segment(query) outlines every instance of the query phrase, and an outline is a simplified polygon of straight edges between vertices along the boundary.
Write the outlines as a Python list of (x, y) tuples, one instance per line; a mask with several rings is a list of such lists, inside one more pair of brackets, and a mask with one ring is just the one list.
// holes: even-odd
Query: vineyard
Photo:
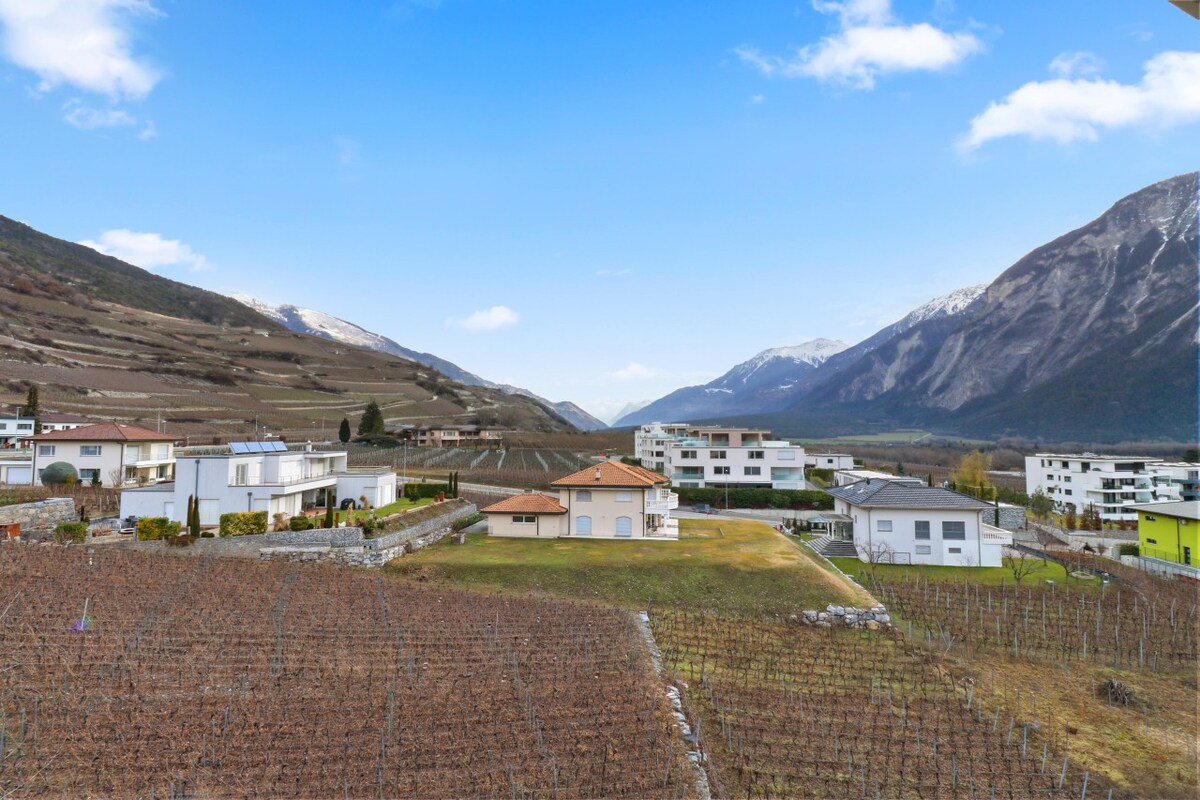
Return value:
[(958, 642), (997, 646), (1018, 655), (1057, 660), (1094, 660), (1114, 667), (1171, 670), (1197, 663), (1197, 606), (1194, 591), (1189, 597), (1170, 594), (1162, 598), (1115, 585), (1101, 590), (1039, 585), (994, 587), (975, 584), (931, 582), (914, 574), (909, 581), (894, 581), (874, 587), (876, 595), (894, 612), (917, 625), (926, 639), (949, 645)]
[(686, 796), (686, 766), (661, 687), (656, 683), (627, 613), (569, 603), (504, 599), (406, 584), (356, 570), (163, 556), (105, 548), (9, 546), (0, 546), (0, 797), (456, 797), (463, 796), (680, 798)]
[(412, 475), (442, 476), (451, 471), (458, 471), (463, 481), (525, 488), (546, 488), (549, 482), (595, 463), (590, 455), (568, 450), (537, 448), (484, 449), (476, 448), (350, 448), (350, 462), (356, 466), (389, 466)]
[(1088, 774), (1058, 754), (1064, 733), (1050, 720), (1025, 723), (983, 703), (937, 668), (932, 660), (898, 636), (842, 629), (821, 630), (781, 622), (741, 620), (665, 610), (652, 615), (652, 624), (667, 669), (688, 685), (687, 696), (700, 747), (708, 756), (710, 779), (719, 797), (851, 798), (857, 800), (876, 798), (985, 799), (1115, 797)]

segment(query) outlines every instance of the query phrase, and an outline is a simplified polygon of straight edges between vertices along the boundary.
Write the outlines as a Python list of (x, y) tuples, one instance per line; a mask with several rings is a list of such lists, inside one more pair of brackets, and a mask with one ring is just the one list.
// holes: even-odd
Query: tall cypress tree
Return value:
[(25, 416), (34, 417), (34, 434), (41, 434), (42, 428), (39, 389), (35, 384), (31, 384), (28, 390), (25, 405)]
[(342, 419), (339, 429), (339, 440), (343, 443), (349, 442), (351, 438), (351, 428), (349, 420), (346, 418)]

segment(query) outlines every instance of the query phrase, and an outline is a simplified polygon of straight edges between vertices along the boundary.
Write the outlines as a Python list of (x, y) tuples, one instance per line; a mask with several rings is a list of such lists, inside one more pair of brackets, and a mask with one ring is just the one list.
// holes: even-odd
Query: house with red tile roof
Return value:
[(147, 484), (174, 480), (175, 471), (174, 436), (140, 427), (110, 422), (106, 422), (69, 429), (49, 431), (30, 437), (33, 447), (32, 484), (40, 483), (41, 472), (52, 463), (65, 462), (75, 467), (81, 483), (89, 484), (97, 482), (106, 487)]
[(488, 520), (489, 534), (504, 536), (600, 538), (613, 539), (678, 539), (678, 522), (671, 517), (671, 511), (678, 507), (678, 496), (667, 488), (668, 481), (663, 475), (643, 468), (614, 461), (603, 461), (552, 482), (551, 486), (559, 492), (557, 500), (544, 494), (530, 492), (512, 497), (482, 509)]

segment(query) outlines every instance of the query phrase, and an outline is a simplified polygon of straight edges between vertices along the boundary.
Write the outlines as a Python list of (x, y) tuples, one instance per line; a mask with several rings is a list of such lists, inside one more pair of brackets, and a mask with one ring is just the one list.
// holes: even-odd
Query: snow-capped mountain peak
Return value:
[(951, 316), (960, 313), (968, 307), (986, 291), (988, 284), (980, 284), (957, 289), (947, 294), (934, 299), (924, 304), (908, 314), (902, 322), (909, 327), (927, 319), (942, 316)]
[(830, 357), (850, 347), (843, 341), (819, 338), (798, 345), (773, 348), (763, 351), (747, 362), (747, 366), (756, 367), (774, 359), (786, 359), (799, 363), (806, 363), (812, 366), (818, 366)]

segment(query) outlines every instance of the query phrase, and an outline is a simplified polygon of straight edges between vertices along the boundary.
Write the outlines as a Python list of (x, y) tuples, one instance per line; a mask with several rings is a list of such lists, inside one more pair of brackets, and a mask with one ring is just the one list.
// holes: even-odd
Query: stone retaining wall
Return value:
[(402, 530), (377, 538), (364, 538), (361, 528), (317, 529), (298, 532), (281, 532), (266, 534), (268, 546), (259, 549), (259, 558), (264, 561), (277, 560), (296, 562), (311, 562), (322, 561), (354, 566), (374, 568), (434, 543), (453, 532), (453, 523), (464, 517), (476, 513), (476, 505), (459, 500), (446, 503), (445, 513)]
[(4, 506), (0, 506), (0, 524), (19, 524), (23, 532), (37, 530), (53, 530), (59, 522), (76, 520), (75, 501), (70, 498), (50, 498), (45, 500)]

